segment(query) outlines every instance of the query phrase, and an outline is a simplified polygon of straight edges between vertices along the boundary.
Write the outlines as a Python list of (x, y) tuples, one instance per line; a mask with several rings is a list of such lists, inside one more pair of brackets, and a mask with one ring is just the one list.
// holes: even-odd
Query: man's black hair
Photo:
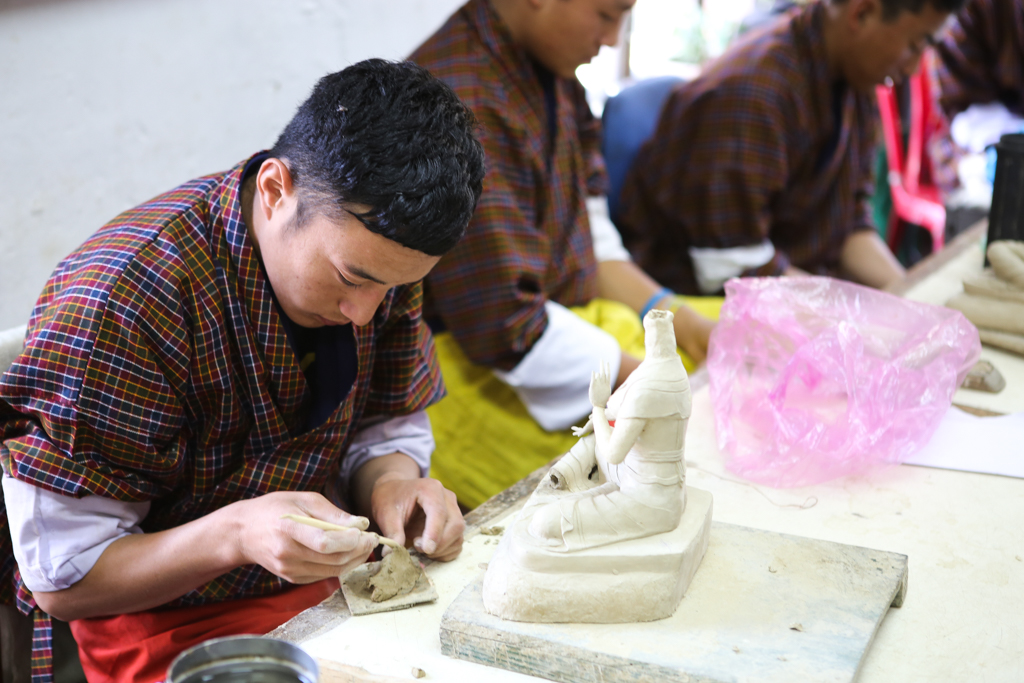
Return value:
[(484, 170), (484, 151), (475, 136), (475, 118), (448, 86), (413, 63), (370, 59), (322, 78), (276, 142), (270, 154), (286, 161), (299, 197), (296, 222), (300, 226), (315, 212), (336, 218), (356, 204), (371, 207), (365, 213), (354, 213), (367, 228), (402, 245), (433, 256), (443, 255), (461, 239), (481, 193)]
[(883, 11), (883, 19), (887, 21), (895, 19), (905, 10), (915, 14), (921, 11), (927, 3), (934, 11), (953, 13), (959, 11), (967, 0), (881, 0)]

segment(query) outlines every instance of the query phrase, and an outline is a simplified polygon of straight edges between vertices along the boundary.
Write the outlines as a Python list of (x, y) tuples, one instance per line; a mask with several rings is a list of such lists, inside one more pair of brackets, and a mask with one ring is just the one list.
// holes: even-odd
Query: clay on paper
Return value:
[(422, 570), (412, 559), (407, 549), (401, 546), (392, 548), (390, 553), (384, 557), (380, 564), (379, 570), (369, 579), (368, 584), (372, 588), (371, 601), (376, 602), (382, 602), (399, 595), (403, 595), (412, 591), (418, 580)]

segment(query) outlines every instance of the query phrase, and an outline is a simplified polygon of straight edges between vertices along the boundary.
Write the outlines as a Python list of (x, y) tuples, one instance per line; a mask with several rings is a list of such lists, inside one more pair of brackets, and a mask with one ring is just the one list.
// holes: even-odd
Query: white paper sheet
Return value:
[(906, 464), (1024, 478), (1024, 413), (993, 417), (977, 417), (953, 407), (949, 410), (930, 441), (923, 449), (906, 460)]

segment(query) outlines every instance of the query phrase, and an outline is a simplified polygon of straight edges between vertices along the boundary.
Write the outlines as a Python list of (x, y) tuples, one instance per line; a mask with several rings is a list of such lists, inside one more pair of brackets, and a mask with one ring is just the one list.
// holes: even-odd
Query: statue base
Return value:
[(485, 575), (482, 593), (484, 609), (491, 614), (511, 621), (557, 623), (621, 623), (650, 621), (667, 618), (674, 613), (707, 550), (712, 516), (712, 496), (709, 492), (687, 487), (685, 508), (678, 526), (671, 531), (646, 537), (573, 552), (557, 552), (538, 545), (526, 531), (531, 519), (521, 514), (505, 533)]

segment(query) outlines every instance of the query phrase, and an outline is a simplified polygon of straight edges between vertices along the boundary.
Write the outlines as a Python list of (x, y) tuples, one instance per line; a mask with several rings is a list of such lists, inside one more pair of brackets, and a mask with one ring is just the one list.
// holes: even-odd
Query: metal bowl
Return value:
[(315, 660), (300, 648), (288, 642), (259, 636), (237, 636), (208, 640), (181, 653), (173, 662), (168, 670), (167, 683), (234, 683), (238, 682), (259, 683), (317, 683), (319, 671)]

